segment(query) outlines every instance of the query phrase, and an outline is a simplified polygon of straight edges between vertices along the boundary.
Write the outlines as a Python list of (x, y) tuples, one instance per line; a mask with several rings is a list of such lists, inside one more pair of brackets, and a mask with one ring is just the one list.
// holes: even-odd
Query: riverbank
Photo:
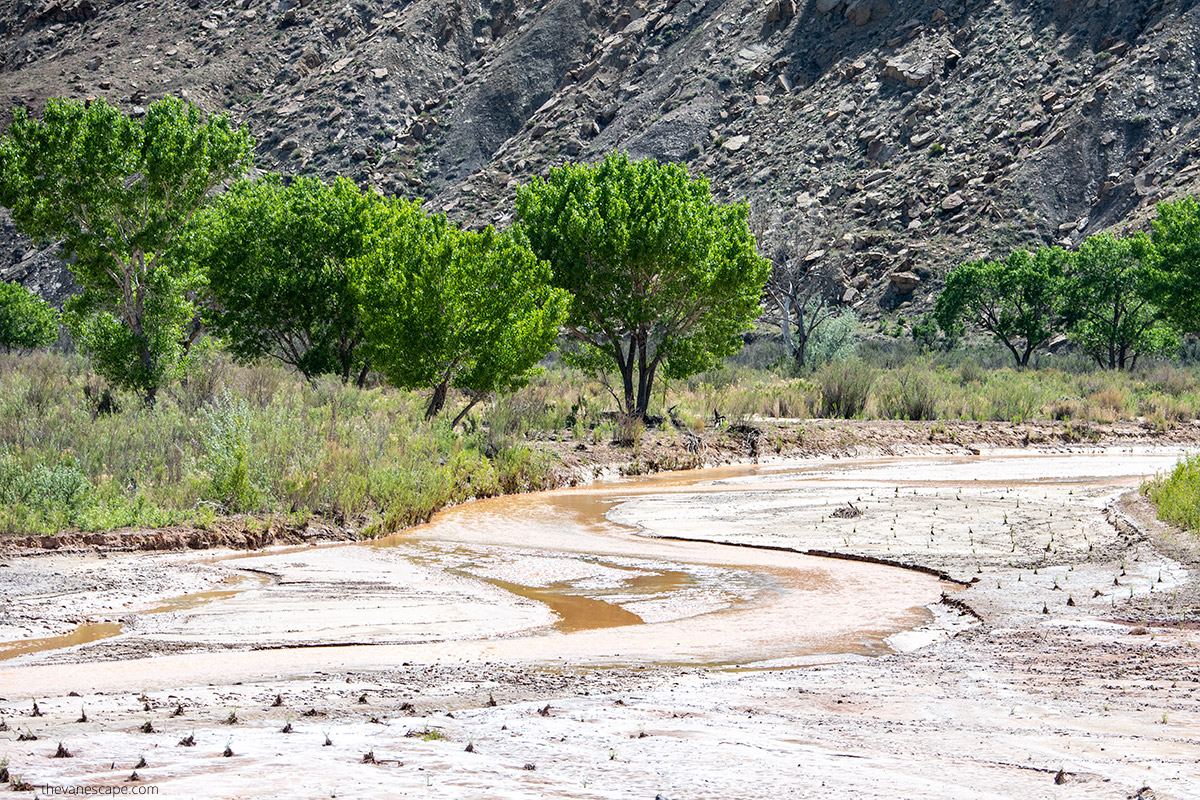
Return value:
[[(567, 431), (545, 434), (529, 432), (522, 444), (555, 464), (530, 489), (549, 489), (585, 485), (599, 479), (730, 465), (825, 457), (844, 458), (914, 455), (973, 455), (998, 450), (1045, 452), (1087, 452), (1097, 448), (1200, 447), (1200, 420), (1163, 429), (1144, 422), (1086, 423), (1051, 421), (1019, 423), (984, 421), (814, 420), (757, 419), (747, 422), (686, 432), (667, 426), (646, 431), (633, 447), (609, 441), (578, 441)], [(93, 532), (70, 530), (55, 534), (0, 537), (0, 554), (11, 554), (98, 549), (102, 551), (162, 551), (222, 548), (253, 550), (265, 547), (357, 541), (364, 531), (318, 518), (294, 521), (280, 515), (239, 514), (190, 523), (149, 528), (136, 526)], [(393, 531), (376, 529), (372, 535)]]
[[(647, 536), (671, 535), (774, 547), (821, 548), (939, 568), (972, 584), (955, 596), (979, 617), (949, 609), (945, 617), (888, 640), (893, 654), (747, 659), (730, 666), (674, 664), (675, 638), (656, 637), (656, 657), (588, 664), (577, 648), (595, 634), (558, 632), (540, 652), (535, 638), (499, 638), (476, 654), (465, 644), (415, 645), (406, 657), (386, 646), (255, 651), (237, 647), (129, 661), (130, 653), (91, 663), (63, 654), (0, 669), (5, 717), (13, 731), (31, 728), (38, 741), (8, 744), (13, 765), (30, 779), (119, 785), (145, 754), (140, 776), (174, 797), (357, 795), (386, 792), (415, 796), (727, 797), (838, 795), (862, 797), (1131, 797), (1149, 785), (1159, 798), (1184, 798), (1200, 790), (1195, 761), (1200, 658), (1195, 645), (1195, 562), (1189, 543), (1147, 518), (1141, 500), (1118, 500), (1146, 474), (1169, 466), (1184, 448), (1150, 449), (1132, 443), (1102, 452), (963, 450), (909, 458), (832, 458), (700, 476), (700, 485), (662, 474), (654, 491), (631, 493), (605, 513)], [(484, 545), (463, 539), (480, 525), (463, 525), (443, 556)], [(60, 738), (76, 758), (50, 759)], [(512, 558), (492, 565), (501, 570), (530, 561)], [(834, 516), (832, 512), (852, 505), (858, 516)], [(44, 717), (29, 716), (35, 696)], [(186, 553), (129, 558), (185, 558)], [(196, 748), (176, 746), (193, 734)]]

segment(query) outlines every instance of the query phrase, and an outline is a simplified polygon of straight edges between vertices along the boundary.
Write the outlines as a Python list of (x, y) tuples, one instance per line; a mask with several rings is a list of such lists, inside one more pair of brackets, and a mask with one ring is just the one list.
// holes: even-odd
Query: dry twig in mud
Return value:
[(844, 506), (840, 507), (830, 514), (830, 518), (843, 519), (850, 519), (859, 517), (862, 513), (860, 509), (856, 507), (853, 503), (848, 503)]

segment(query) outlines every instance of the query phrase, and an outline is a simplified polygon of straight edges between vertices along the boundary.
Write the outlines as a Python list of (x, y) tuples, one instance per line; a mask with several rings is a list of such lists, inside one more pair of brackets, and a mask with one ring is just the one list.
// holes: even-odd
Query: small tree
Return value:
[(59, 335), (58, 313), (51, 306), (34, 292), (17, 283), (0, 282), (0, 345), (10, 352), (13, 348), (33, 349), (53, 343)]
[(515, 207), (536, 254), (552, 264), (554, 284), (574, 295), (566, 330), (584, 349), (575, 360), (586, 366), (616, 365), (622, 379), (624, 412), (640, 419), (647, 413), (655, 378), (661, 369), (668, 377), (684, 377), (707, 369), (742, 347), (741, 335), (756, 319), (771, 263), (757, 255), (744, 204), (717, 206), (704, 179), (691, 179), (683, 165), (631, 160), (623, 153), (613, 153), (596, 165), (568, 164), (518, 189)]
[(944, 289), (935, 302), (935, 313), (939, 326), (949, 335), (955, 335), (963, 322), (973, 324), (990, 333), (1010, 351), (1018, 368), (1027, 366), (1034, 351), (1048, 341), (1060, 328), (1058, 313), (1065, 265), (1069, 255), (1059, 247), (1037, 249), (1033, 254), (1023, 250), (1014, 251), (1004, 261), (982, 260), (960, 265), (948, 274)]
[(328, 185), (314, 178), (300, 177), (285, 186), (277, 174), (259, 180), (238, 182), (193, 220), (187, 239), (189, 251), (207, 275), (211, 311), (206, 315), (215, 331), (224, 337), (235, 357), (248, 361), (267, 355), (295, 367), (308, 378), (332, 372), (346, 382), (354, 375), (361, 386), (369, 367), (363, 355), (363, 332), (346, 268), (348, 261), (362, 256), (371, 214), (382, 212), (382, 199), (372, 192), (364, 193), (343, 177)]
[(1133, 369), (1140, 355), (1168, 352), (1178, 346), (1178, 337), (1147, 297), (1151, 276), (1149, 264), (1153, 259), (1153, 244), (1143, 233), (1122, 239), (1107, 233), (1087, 238), (1072, 256), (1064, 288), (1063, 316), (1070, 336), (1102, 369)]
[(451, 424), (456, 425), (477, 402), (494, 392), (509, 391), (525, 385), (555, 341), (570, 302), (568, 293), (550, 286), (550, 266), (537, 258), (519, 232), (498, 232), (490, 227), (479, 233), (460, 231), (441, 216), (426, 216), (417, 205), (395, 200), (381, 218), (364, 257), (353, 261), (351, 269), (370, 362), (398, 387), (433, 389), (425, 414), (428, 420), (443, 410), (450, 386), (464, 390), (470, 399)]
[(1192, 333), (1200, 332), (1200, 198), (1189, 196), (1173, 202), (1165, 202), (1157, 204), (1157, 219), (1153, 221), (1151, 238), (1154, 246), (1154, 259), (1149, 281), (1149, 295), (1165, 316), (1181, 330)]
[(203, 121), (197, 108), (170, 96), (149, 106), (144, 119), (132, 119), (104, 101), (49, 100), (41, 120), (32, 119), (23, 109), (16, 109), (8, 135), (0, 139), (0, 203), (10, 208), (16, 225), (36, 240), (61, 239), (63, 253), (72, 259), (72, 271), (83, 292), (70, 300), (64, 320), (83, 348), (92, 355), (97, 371), (113, 382), (137, 390), (147, 404), (153, 404), (159, 386), (199, 332), (192, 295), (202, 276), (167, 254), (177, 234), (204, 202), (210, 190), (247, 168), (252, 144), (249, 135), (220, 114)]

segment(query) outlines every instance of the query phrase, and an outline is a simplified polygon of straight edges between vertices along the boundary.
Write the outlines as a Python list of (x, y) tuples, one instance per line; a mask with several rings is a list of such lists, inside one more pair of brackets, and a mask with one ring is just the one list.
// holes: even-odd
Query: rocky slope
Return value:
[[(1200, 156), (1200, 5), (1194, 0), (679, 0), (545, 0), (406, 0), (187, 0), (0, 0), (0, 127), (16, 103), (39, 109), (48, 96), (102, 96), (135, 112), (169, 91), (211, 110), (225, 109), (249, 125), (257, 140), (259, 168), (346, 175), (384, 192), (425, 197), (430, 207), (468, 224), (509, 222), (514, 186), (566, 159), (591, 159), (617, 147), (644, 156), (686, 161), (725, 198), (749, 200), (765, 254), (834, 280), (840, 300), (867, 316), (927, 301), (947, 268), (964, 259), (1035, 243), (1074, 242), (1101, 229), (1142, 227), (1157, 201), (1197, 190)], [(35, 248), (5, 225), (0, 241), (0, 270), (54, 295), (70, 286), (49, 250)]]

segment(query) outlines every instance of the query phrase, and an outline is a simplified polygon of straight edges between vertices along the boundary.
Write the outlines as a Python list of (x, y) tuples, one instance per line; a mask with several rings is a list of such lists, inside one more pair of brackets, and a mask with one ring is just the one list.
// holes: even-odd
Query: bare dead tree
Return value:
[(772, 271), (764, 290), (765, 319), (780, 328), (782, 345), (797, 369), (803, 369), (807, 365), (809, 344), (817, 330), (840, 314), (836, 256), (817, 247), (818, 236), (813, 219), (807, 218), (797, 221), (787, 219), (785, 213), (778, 208), (753, 217), (761, 252), (772, 262)]

